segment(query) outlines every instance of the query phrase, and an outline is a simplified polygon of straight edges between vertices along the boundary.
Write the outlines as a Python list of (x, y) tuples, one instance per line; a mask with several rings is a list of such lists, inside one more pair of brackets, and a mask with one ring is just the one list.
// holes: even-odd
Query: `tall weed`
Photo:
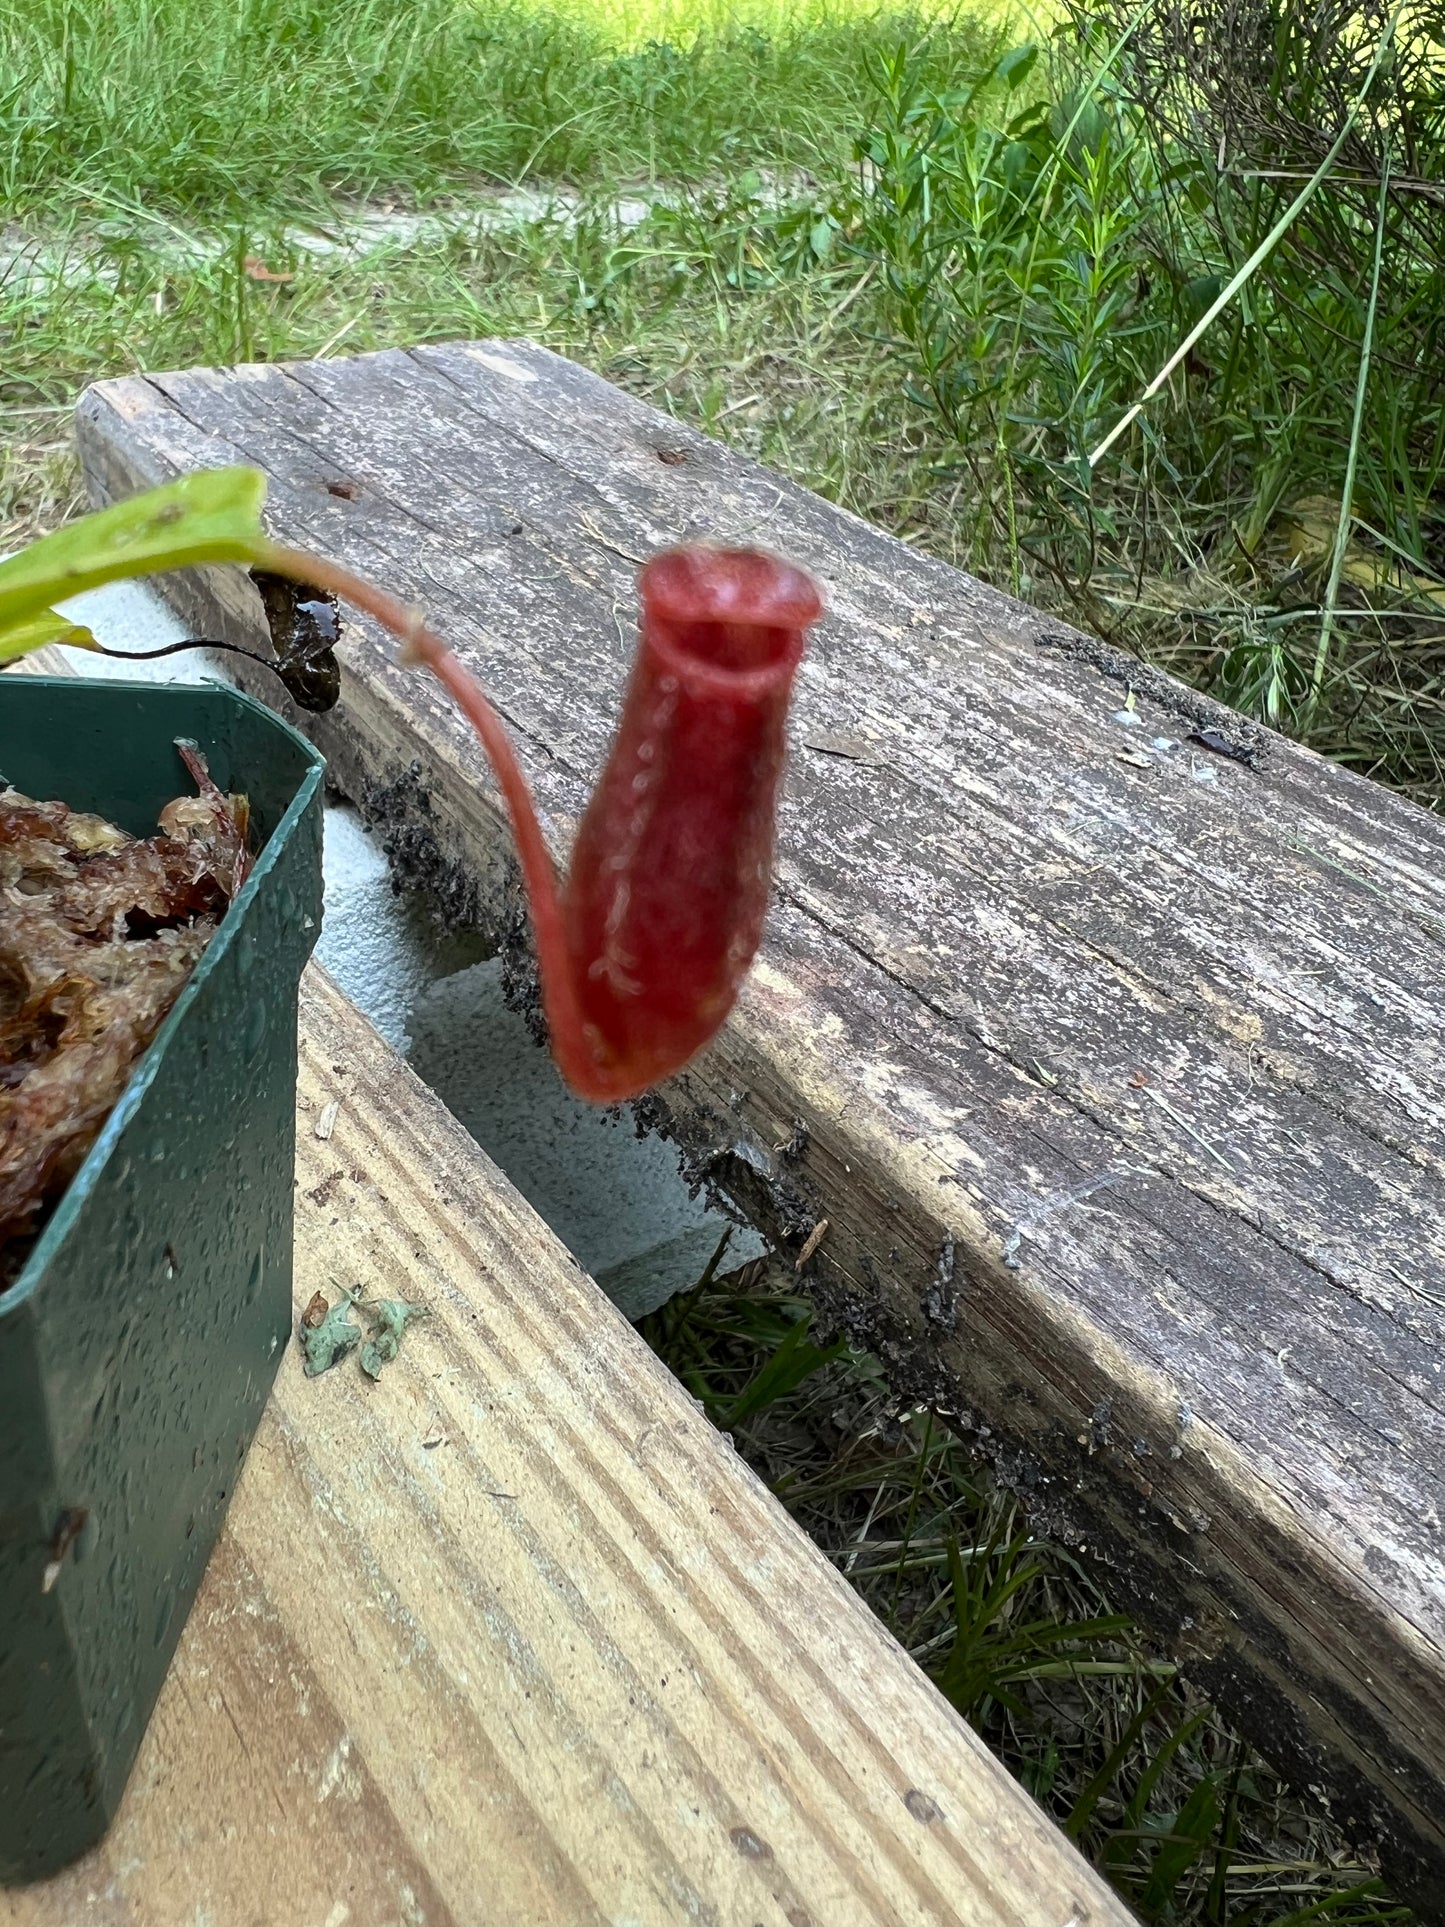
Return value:
[[(891, 339), (948, 446), (936, 470), (963, 474), (973, 566), (1170, 661), (1238, 705), (1437, 802), (1445, 765), (1445, 51), (1422, 58), (1421, 43), (1445, 48), (1445, 7), (1341, 10), (1333, 0), (1226, 0), (1158, 7), (1083, 7), (1051, 43), (1007, 52), (967, 94), (941, 92), (924, 77), (924, 42), (901, 43), (873, 60), (874, 105), (850, 189), (835, 212), (854, 249), (881, 264)], [(1138, 401), (1236, 271), (1264, 243), (1341, 132), (1346, 140), (1272, 250), (1111, 452), (1092, 466), (1088, 455)], [(1331, 66), (1321, 51), (1324, 14), (1344, 49)], [(1198, 47), (1223, 49), (1210, 67)]]

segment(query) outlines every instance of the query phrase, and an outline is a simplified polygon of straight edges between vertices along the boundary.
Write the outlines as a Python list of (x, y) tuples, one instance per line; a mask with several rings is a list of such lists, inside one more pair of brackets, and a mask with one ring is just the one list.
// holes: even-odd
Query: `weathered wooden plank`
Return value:
[[(50, 1882), (0, 1895), (0, 1918), (14, 1927), (220, 1927), (621, 1927), (951, 1923), (971, 1927), (1125, 1927), (1129, 1917), (772, 1499), (506, 1180), (318, 971), (302, 991), (296, 1307), (334, 1277), (377, 1297), (405, 1292), (430, 1310), (377, 1384), (350, 1368), (307, 1381), (293, 1351), (281, 1373), (115, 1828), (87, 1861)], [(338, 1105), (329, 1139), (314, 1128), (329, 1104)]]
[[(603, 752), (629, 649), (636, 559), (659, 543), (697, 535), (768, 541), (814, 568), (833, 609), (804, 669), (771, 935), (736, 1018), (716, 1048), (644, 1110), (787, 1244), (830, 1224), (811, 1271), (820, 1298), (889, 1359), (899, 1381), (956, 1409), (1049, 1522), (1113, 1561), (1128, 1597), (1277, 1759), (1330, 1796), (1412, 1890), (1445, 1919), (1445, 1397), (1445, 1082), (1439, 1004), (1445, 949), (1445, 825), (894, 541), (530, 344), (489, 343), (101, 384), (80, 405), (79, 438), (94, 492), (107, 497), (196, 465), (252, 459), (269, 471), (276, 531), (332, 550), (425, 605), (495, 693), (515, 732), (550, 835), (561, 850)], [(517, 903), (494, 784), (442, 696), (355, 623), (341, 708), (316, 726), (339, 783), (391, 832), (399, 866), (454, 914), (491, 926), (526, 980)], [(204, 632), (257, 640), (246, 586), (215, 574), (175, 589)], [(1239, 749), (1240, 761), (1191, 738), (1202, 724)]]

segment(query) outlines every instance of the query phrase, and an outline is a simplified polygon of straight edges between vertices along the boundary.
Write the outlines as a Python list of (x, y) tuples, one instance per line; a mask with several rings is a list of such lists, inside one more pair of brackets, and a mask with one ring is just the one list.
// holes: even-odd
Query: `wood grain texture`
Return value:
[[(310, 364), (110, 381), (83, 398), (77, 424), (92, 491), (104, 499), (200, 465), (252, 460), (270, 473), (273, 530), (331, 551), (429, 609), (509, 717), (554, 847), (563, 851), (607, 740), (631, 645), (637, 559), (688, 535), (768, 542), (815, 569), (832, 604), (802, 676), (773, 917), (764, 955), (722, 1040), (643, 1112), (793, 1249), (829, 1221), (809, 1274), (824, 1307), (884, 1354), (898, 1382), (958, 1413), (1048, 1524), (1115, 1564), (1115, 1584), (1280, 1764), (1328, 1797), (1434, 1920), (1445, 1920), (1445, 1297), (1444, 826), (1411, 806), (888, 538), (535, 346), (492, 341)], [(313, 727), (339, 783), (388, 834), (398, 868), (452, 915), (492, 929), (526, 995), (525, 936), (495, 784), (443, 696), (362, 622), (350, 625), (343, 704)], [(256, 643), (258, 610), (247, 584), (216, 571), (173, 590), (200, 631)], [(1193, 740), (1202, 725), (1239, 755)]]
[[(406, 1295), (429, 1308), (376, 1384), (352, 1362), (312, 1381), (288, 1352), (115, 1827), (97, 1853), (55, 1880), (0, 1896), (8, 1927), (450, 1927), (873, 1927), (1126, 1927), (1128, 1915), (929, 1684), (476, 1145), (319, 972), (303, 984), (297, 1178), (296, 1309), (334, 1278), (373, 1297)], [(335, 1102), (335, 1128), (323, 1142), (315, 1125)]]

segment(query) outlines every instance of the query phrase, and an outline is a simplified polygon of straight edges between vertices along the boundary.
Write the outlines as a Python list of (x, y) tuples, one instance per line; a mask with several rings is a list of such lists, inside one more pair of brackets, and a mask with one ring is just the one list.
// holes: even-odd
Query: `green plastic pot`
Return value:
[(297, 986), (321, 920), (322, 762), (309, 743), (262, 706), (229, 689), (80, 681), (0, 675), (0, 775), (26, 793), (99, 812), (135, 833), (152, 833), (162, 804), (192, 787), (173, 744), (178, 736), (199, 742), (219, 785), (250, 797), (257, 863), (13, 1286), (0, 1297), (0, 1882), (30, 1880), (67, 1864), (101, 1837), (114, 1813), (290, 1333)]

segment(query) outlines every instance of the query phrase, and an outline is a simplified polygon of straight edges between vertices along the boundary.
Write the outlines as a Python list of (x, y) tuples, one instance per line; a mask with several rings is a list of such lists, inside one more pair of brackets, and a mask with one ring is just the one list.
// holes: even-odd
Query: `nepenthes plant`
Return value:
[(498, 779), (510, 820), (532, 918), (544, 1006), (554, 1058), (575, 1092), (601, 1104), (629, 1099), (680, 1069), (716, 1034), (731, 1008), (761, 939), (769, 892), (777, 798), (784, 765), (786, 712), (809, 627), (822, 613), (820, 593), (801, 569), (761, 551), (696, 547), (661, 552), (643, 567), (641, 638), (610, 753), (579, 826), (565, 885), (556, 875), (522, 770), (502, 721), (472, 676), (418, 612), (340, 564), (269, 540), (261, 526), (265, 478), (248, 468), (193, 475), (79, 520), (0, 565), (0, 665), (50, 641), (94, 648), (96, 640), (52, 605), (115, 579), (211, 563), (233, 563), (345, 599), (398, 636), (406, 659), (424, 665), (441, 681), (475, 729)]

